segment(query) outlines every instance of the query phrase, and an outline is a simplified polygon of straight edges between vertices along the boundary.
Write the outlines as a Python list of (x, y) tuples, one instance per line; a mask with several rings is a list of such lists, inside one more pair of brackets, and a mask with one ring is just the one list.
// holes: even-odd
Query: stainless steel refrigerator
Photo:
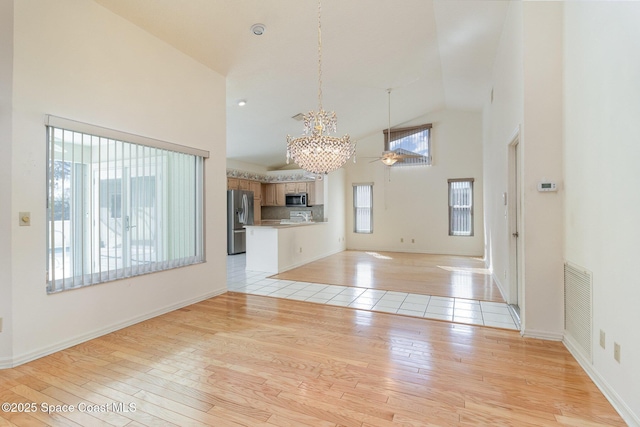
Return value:
[(246, 230), (243, 225), (253, 225), (254, 221), (254, 200), (252, 191), (236, 190), (227, 190), (227, 221), (228, 225), (227, 244), (227, 251), (229, 255), (237, 254), (246, 252)]

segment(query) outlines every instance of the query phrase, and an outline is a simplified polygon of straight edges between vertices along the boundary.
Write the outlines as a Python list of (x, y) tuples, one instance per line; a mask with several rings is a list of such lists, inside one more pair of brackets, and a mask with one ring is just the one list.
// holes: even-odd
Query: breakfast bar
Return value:
[(326, 228), (326, 222), (312, 222), (284, 223), (263, 221), (260, 225), (246, 225), (246, 269), (249, 270), (273, 273), (280, 273), (333, 254)]

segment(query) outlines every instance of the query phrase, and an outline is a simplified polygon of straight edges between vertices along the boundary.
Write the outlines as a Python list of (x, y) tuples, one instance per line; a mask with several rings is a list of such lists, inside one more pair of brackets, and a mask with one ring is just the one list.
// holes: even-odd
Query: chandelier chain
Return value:
[(318, 107), (318, 112), (322, 111), (322, 48), (321, 25), (321, 2), (322, 1), (318, 0)]
[(304, 124), (304, 132), (303, 136), (296, 138), (287, 135), (287, 165), (291, 159), (303, 169), (309, 172), (317, 174), (326, 174), (343, 166), (350, 157), (355, 161), (355, 143), (346, 135), (340, 138), (328, 134), (336, 132), (337, 117), (334, 111), (328, 112), (323, 110), (322, 103), (322, 55), (321, 0), (318, 0), (318, 112), (311, 111), (303, 116)]

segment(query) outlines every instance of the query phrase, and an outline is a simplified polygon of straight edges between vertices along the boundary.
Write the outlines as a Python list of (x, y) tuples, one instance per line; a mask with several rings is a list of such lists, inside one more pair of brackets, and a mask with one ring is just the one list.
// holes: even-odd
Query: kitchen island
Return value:
[(246, 270), (274, 273), (280, 273), (330, 255), (339, 252), (330, 240), (327, 222), (310, 222), (284, 223), (263, 221), (260, 225), (246, 225)]

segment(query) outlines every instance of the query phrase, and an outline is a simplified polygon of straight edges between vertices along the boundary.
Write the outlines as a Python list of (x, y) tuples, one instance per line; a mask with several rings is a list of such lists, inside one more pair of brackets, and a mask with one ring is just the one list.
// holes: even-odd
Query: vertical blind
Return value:
[(354, 213), (354, 231), (357, 233), (372, 233), (372, 184), (354, 184), (353, 187)]
[(394, 151), (400, 154), (418, 155), (420, 157), (411, 157), (403, 158), (392, 166), (425, 165), (429, 165), (432, 163), (431, 155), (430, 132), (433, 124), (425, 124), (419, 126), (409, 127), (387, 130), (383, 130), (385, 141), (385, 151)]
[(456, 236), (473, 236), (473, 179), (453, 179), (448, 181), (449, 185), (449, 234)]
[(55, 292), (191, 264), (203, 261), (203, 179), (204, 157), (51, 126), (47, 126), (48, 155), (47, 189), (47, 292)]

